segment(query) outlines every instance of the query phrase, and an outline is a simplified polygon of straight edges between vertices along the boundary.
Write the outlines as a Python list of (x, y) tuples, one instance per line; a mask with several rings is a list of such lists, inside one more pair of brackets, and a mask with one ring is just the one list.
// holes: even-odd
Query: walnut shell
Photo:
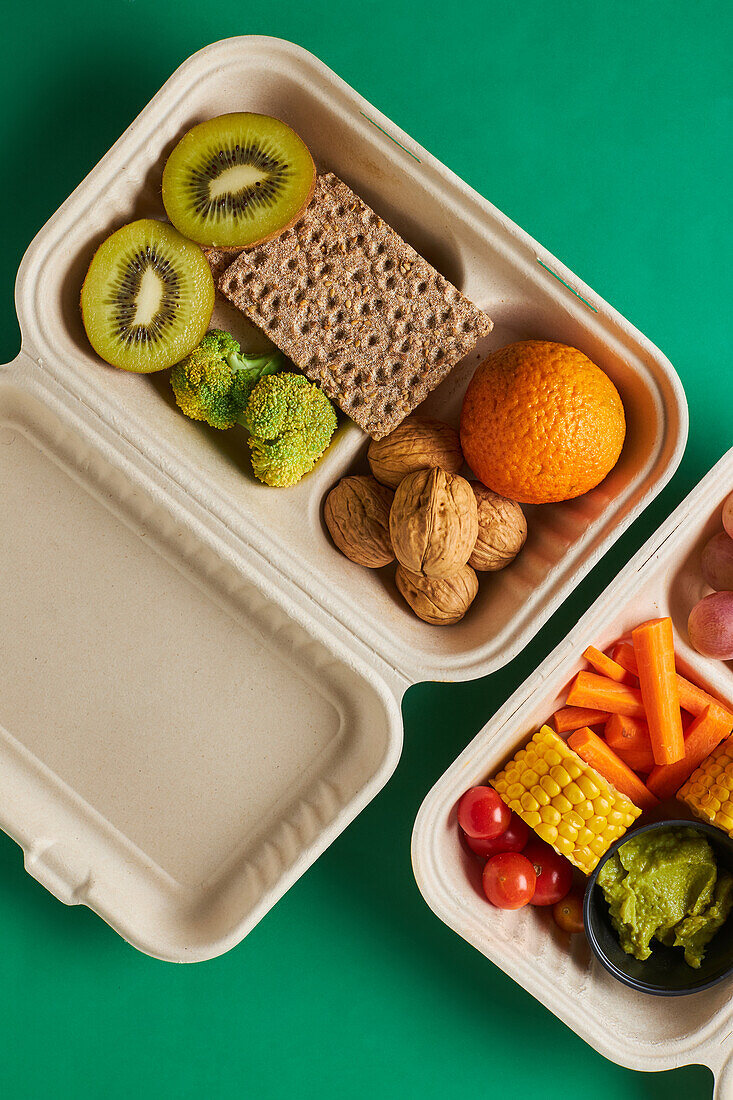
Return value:
[(416, 615), (424, 621), (433, 625), (449, 625), (459, 622), (463, 617), (478, 593), (478, 579), (473, 569), (466, 564), (451, 575), (443, 578), (430, 578), (409, 571), (399, 564), (396, 574), (397, 587)]
[(390, 514), (390, 533), (393, 549), (399, 563), (412, 572), (432, 577), (446, 577), (467, 563), (479, 534), (476, 498), (469, 482), (463, 478), (437, 467), (408, 474), (400, 483), (396, 491)]
[(394, 493), (369, 475), (344, 477), (327, 495), (324, 505), (324, 519), (334, 543), (343, 554), (356, 564), (370, 568), (379, 568), (390, 563), (394, 558), (389, 532), (389, 516)]
[(370, 443), (367, 457), (374, 476), (382, 483), (395, 489), (408, 473), (427, 468), (439, 467), (450, 473), (457, 473), (463, 465), (464, 461), (458, 432), (444, 422), (424, 417), (410, 416), (392, 432), (381, 440), (374, 440)]
[(527, 538), (527, 525), (525, 516), (519, 504), (495, 493), (480, 482), (472, 481), (471, 485), (476, 496), (479, 528), (477, 540), (468, 562), (477, 571), (499, 571), (512, 562), (522, 548)]

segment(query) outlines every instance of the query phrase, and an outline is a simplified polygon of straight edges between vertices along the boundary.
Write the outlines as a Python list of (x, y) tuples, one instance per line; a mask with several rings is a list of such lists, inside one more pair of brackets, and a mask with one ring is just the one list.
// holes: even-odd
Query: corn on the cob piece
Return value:
[(684, 802), (698, 818), (733, 836), (733, 736), (717, 746), (694, 772), (677, 793), (677, 798)]
[(535, 734), (530, 742), (490, 782), (508, 806), (514, 811), (544, 840), (586, 874), (591, 873), (600, 858), (616, 840), (620, 838), (641, 812), (626, 796), (621, 794), (594, 769), (586, 763), (546, 724)]

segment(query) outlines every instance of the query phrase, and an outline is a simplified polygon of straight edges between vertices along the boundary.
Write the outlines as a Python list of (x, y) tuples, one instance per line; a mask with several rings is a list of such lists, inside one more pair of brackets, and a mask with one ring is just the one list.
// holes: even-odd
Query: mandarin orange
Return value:
[(579, 350), (559, 343), (532, 340), (513, 343), (492, 353), (477, 369), (466, 393), (461, 416), (460, 434), (463, 453), (474, 474), (493, 491), (521, 503), (550, 503), (577, 497), (598, 485), (615, 465), (621, 452), (626, 431), (624, 408), (617, 389), (605, 373)]

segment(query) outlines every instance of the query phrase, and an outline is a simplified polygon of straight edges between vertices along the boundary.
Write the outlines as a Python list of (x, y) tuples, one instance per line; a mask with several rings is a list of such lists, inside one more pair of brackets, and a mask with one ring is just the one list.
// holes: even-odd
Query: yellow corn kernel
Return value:
[(575, 777), (579, 788), (587, 799), (592, 800), (599, 796), (600, 793), (597, 785), (588, 775), (583, 775), (581, 776)]
[(559, 825), (561, 819), (561, 814), (554, 804), (544, 807), (539, 811), (543, 822), (549, 825), (555, 826)]
[(535, 831), (539, 837), (547, 843), (551, 845), (555, 844), (558, 836), (558, 832), (556, 827), (542, 821), (540, 824), (536, 826)]
[(545, 775), (540, 781), (540, 785), (552, 799), (560, 795), (561, 788), (555, 779), (549, 775)]
[(677, 793), (677, 797), (687, 805), (697, 817), (733, 836), (733, 736), (716, 748), (702, 763)]
[(557, 783), (560, 789), (566, 788), (571, 781), (568, 773), (562, 765), (556, 765), (550, 769), (550, 775)]
[(552, 800), (552, 805), (558, 810), (561, 815), (568, 815), (573, 812), (573, 808), (572, 804), (562, 791), (561, 793)]
[(526, 811), (538, 811), (538, 803), (532, 792), (528, 790), (524, 792), (519, 800), (521, 807)]
[(640, 813), (637, 807), (603, 778), (596, 770), (589, 766), (549, 727), (543, 726), (491, 782), (504, 801), (544, 840), (587, 874), (593, 870), (602, 854), (621, 836)]
[(569, 801), (575, 806), (577, 806), (585, 801), (583, 793), (575, 781), (570, 781), (564, 789), (563, 792)]

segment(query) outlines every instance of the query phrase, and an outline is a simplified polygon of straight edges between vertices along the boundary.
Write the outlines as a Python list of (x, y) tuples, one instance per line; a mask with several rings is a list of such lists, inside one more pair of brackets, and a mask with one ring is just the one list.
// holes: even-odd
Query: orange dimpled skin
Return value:
[(493, 491), (518, 502), (536, 504), (556, 502), (580, 496), (599, 484), (616, 464), (625, 439), (625, 413), (619, 393), (605, 373), (578, 350), (562, 344), (545, 341), (521, 341), (495, 351), (478, 367), (466, 392), (461, 417), (461, 443), (466, 460), (477, 477)]

